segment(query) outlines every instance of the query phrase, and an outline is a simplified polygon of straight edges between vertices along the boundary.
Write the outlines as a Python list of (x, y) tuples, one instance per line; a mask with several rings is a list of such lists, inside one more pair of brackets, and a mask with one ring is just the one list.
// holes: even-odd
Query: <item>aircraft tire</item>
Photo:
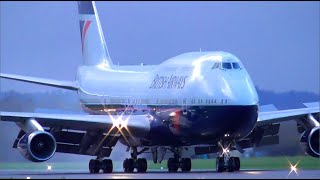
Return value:
[(240, 158), (238, 157), (234, 157), (235, 165), (235, 171), (239, 171), (240, 169)]
[(177, 172), (178, 168), (178, 164), (175, 159), (176, 158), (169, 158), (167, 163), (167, 167), (169, 172)]
[(127, 168), (127, 172), (132, 173), (134, 170), (134, 159), (130, 158), (129, 160), (128, 158), (127, 165), (128, 165)]
[(92, 160), (94, 159), (90, 160), (89, 165), (90, 174), (91, 173), (99, 173), (99, 172), (101, 168), (101, 162), (98, 160)]
[(233, 172), (235, 169), (235, 162), (234, 157), (230, 157), (227, 165), (227, 171), (229, 172)]
[(101, 164), (101, 168), (103, 171), (103, 173), (111, 173), (113, 170), (113, 165), (112, 160), (108, 159), (104, 159)]
[(183, 172), (190, 172), (191, 168), (191, 159), (189, 158), (182, 158), (181, 163), (182, 166), (181, 169)]
[(137, 171), (142, 173), (146, 172), (147, 168), (147, 162), (145, 158), (139, 158), (137, 161)]
[(222, 157), (217, 157), (216, 162), (216, 171), (219, 172), (223, 172), (224, 170), (224, 158)]

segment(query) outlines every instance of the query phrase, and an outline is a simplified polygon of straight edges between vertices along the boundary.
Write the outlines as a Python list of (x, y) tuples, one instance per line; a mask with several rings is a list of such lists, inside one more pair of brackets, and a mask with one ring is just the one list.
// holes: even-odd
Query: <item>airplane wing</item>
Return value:
[(148, 132), (150, 128), (149, 116), (145, 115), (122, 115), (120, 119), (120, 115), (80, 115), (58, 114), (37, 113), (23, 112), (0, 112), (0, 121), (24, 122), (26, 120), (31, 119), (35, 119), (41, 126), (46, 127), (52, 128), (56, 127), (61, 129), (78, 130), (86, 131), (95, 130), (100, 130), (104, 132), (108, 132), (112, 128), (115, 126), (121, 127), (121, 121), (127, 121), (126, 124), (127, 129), (133, 132)]
[(258, 120), (256, 126), (261, 126), (270, 124), (275, 123), (302, 118), (308, 116), (308, 114), (320, 113), (319, 112), (319, 107), (310, 107), (308, 108), (293, 109), (287, 110), (273, 111), (261, 112), (259, 113)]
[[(0, 112), (0, 121), (10, 121), (18, 123), (22, 123), (27, 120), (32, 119), (36, 120), (41, 125), (45, 131), (52, 133), (55, 138), (57, 144), (57, 148), (56, 152), (77, 154), (97, 156), (101, 153), (103, 153), (105, 157), (109, 157), (113, 147), (114, 147), (121, 135), (125, 137), (131, 136), (140, 137), (150, 132), (150, 123), (148, 115), (122, 115), (124, 116), (116, 115), (80, 115), (58, 114), (33, 113), (25, 112)], [(21, 129), (14, 143), (13, 147), (16, 148), (19, 141), (25, 133)], [(84, 139), (87, 139), (88, 144), (84, 143)]]
[(79, 87), (75, 81), (64, 81), (49, 79), (41, 78), (26, 76), (10, 74), (0, 73), (0, 77), (3, 78), (15, 80), (32, 83), (44, 85), (61, 88), (71, 90), (75, 90), (75, 91), (79, 89)]

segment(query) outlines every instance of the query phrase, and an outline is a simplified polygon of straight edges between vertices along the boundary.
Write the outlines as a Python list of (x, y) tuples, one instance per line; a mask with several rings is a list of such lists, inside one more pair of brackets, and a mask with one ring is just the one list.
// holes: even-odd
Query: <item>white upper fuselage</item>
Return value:
[[(113, 66), (111, 68), (103, 66), (103, 64), (91, 66), (82, 66), (78, 68), (77, 79), (80, 87), (79, 94), (81, 102), (86, 105), (110, 105), (114, 104), (131, 105), (203, 105), (207, 106), (224, 105), (257, 105), (259, 101), (257, 93), (249, 75), (238, 58), (231, 54), (226, 52), (216, 51), (218, 52), (192, 52), (179, 55), (168, 60), (159, 65)], [(226, 66), (232, 65), (232, 63), (238, 63), (241, 68), (230, 67), (230, 69), (221, 67), (223, 63), (228, 63)], [(222, 63), (220, 65), (214, 65), (217, 63)]]

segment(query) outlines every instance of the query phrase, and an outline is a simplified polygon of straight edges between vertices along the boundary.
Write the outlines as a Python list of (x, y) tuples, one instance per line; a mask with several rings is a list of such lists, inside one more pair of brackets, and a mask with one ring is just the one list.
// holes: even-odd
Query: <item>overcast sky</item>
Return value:
[[(319, 16), (320, 2), (175, 2), (170, 2), (96, 2), (106, 40), (112, 60), (116, 64), (159, 64), (169, 58), (185, 52), (196, 51), (214, 51), (218, 50), (230, 52), (237, 56), (244, 64), (255, 84), (262, 89), (280, 92), (295, 90), (319, 93)], [(76, 2), (1, 2), (1, 39), (1, 68), (1, 72), (64, 80), (74, 80), (77, 66), (81, 63), (81, 50), (80, 35), (77, 6)], [(30, 92), (56, 90), (54, 88), (7, 80), (1, 80), (1, 91), (15, 90), (21, 92)]]

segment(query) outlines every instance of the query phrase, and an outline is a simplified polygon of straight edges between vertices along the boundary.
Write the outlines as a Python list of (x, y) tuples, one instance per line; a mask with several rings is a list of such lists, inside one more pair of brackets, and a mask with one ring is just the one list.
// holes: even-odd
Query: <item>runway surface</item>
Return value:
[(186, 173), (179, 172), (175, 173), (169, 173), (164, 170), (159, 171), (155, 170), (154, 171), (150, 170), (146, 173), (136, 173), (138, 172), (130, 173), (116, 172), (109, 174), (105, 174), (101, 173), (97, 174), (91, 174), (86, 170), (53, 170), (49, 171), (29, 170), (0, 170), (0, 179), (6, 178), (7, 179), (11, 178), (28, 179), (38, 179), (42, 178), (47, 179), (88, 179), (217, 179), (215, 178), (224, 179), (255, 179), (259, 178), (268, 179), (299, 179), (318, 179), (320, 176), (320, 170), (298, 170), (297, 173), (293, 172), (289, 175), (290, 170), (242, 170), (235, 172), (227, 172), (219, 173), (215, 171), (211, 170), (196, 170)]

